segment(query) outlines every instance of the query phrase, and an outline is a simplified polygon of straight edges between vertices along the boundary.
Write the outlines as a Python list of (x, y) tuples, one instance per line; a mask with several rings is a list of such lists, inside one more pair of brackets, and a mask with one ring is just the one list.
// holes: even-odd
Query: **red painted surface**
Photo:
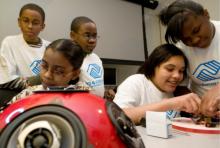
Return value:
[(51, 93), (41, 93), (32, 95), (13, 104), (6, 108), (2, 114), (0, 114), (0, 131), (7, 126), (7, 121), (11, 121), (17, 116), (30, 109), (35, 107), (44, 105), (53, 104), (64, 106), (78, 115), (83, 122), (87, 132), (88, 139), (90, 144), (97, 148), (107, 148), (111, 147), (116, 148), (121, 148), (126, 147), (117, 134), (117, 130), (116, 129), (111, 122), (108, 116), (104, 99), (88, 93), (86, 92), (62, 93), (55, 92)]

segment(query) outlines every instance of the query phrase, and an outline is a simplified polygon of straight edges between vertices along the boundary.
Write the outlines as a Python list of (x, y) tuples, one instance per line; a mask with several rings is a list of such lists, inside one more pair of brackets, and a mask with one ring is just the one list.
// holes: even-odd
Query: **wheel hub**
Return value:
[(59, 137), (56, 136), (60, 134), (59, 133), (57, 129), (56, 131), (53, 126), (47, 121), (39, 121), (26, 125), (22, 125), (25, 127), (19, 132), (18, 139), (18, 147), (25, 148), (46, 148), (54, 147), (59, 147), (60, 144)]
[(40, 128), (35, 130), (34, 129), (31, 133), (30, 132), (27, 136), (25, 140), (25, 147), (34, 147), (47, 148), (51, 147), (51, 146), (53, 142), (53, 137), (52, 133), (48, 130), (44, 128)]

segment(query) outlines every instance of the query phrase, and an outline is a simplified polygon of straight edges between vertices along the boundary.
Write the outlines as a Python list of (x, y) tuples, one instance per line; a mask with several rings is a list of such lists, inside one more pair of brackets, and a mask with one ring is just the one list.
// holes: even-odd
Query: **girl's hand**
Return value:
[(197, 94), (193, 93), (189, 93), (189, 94), (184, 95), (173, 98), (174, 99), (176, 100), (173, 100), (175, 105), (174, 106), (175, 110), (184, 111), (190, 113), (195, 113), (195, 114), (199, 113), (200, 103), (201, 105), (201, 100)]

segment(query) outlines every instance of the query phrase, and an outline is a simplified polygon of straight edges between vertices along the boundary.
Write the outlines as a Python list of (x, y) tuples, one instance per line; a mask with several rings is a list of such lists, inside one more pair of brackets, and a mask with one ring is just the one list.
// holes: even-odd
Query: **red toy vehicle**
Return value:
[(79, 91), (74, 92), (72, 91), (59, 91), (51, 91), (39, 92), (20, 100), (4, 109), (4, 112), (0, 114), (0, 141), (1, 147), (8, 148), (36, 148), (59, 148), (57, 147), (66, 148), (112, 148), (135, 147), (140, 148), (144, 147), (142, 140), (135, 128), (135, 126), (117, 105), (87, 92)]

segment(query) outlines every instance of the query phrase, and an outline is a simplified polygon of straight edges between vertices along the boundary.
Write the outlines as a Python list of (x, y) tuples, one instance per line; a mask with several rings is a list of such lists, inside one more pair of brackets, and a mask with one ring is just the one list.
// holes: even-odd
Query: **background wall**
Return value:
[(120, 0), (0, 0), (0, 27), (1, 31), (0, 38), (0, 42), (6, 36), (16, 34), (20, 32), (17, 24), (17, 20), (20, 9), (23, 5), (30, 2), (35, 3), (41, 6), (45, 10), (46, 16), (46, 26), (45, 30), (41, 34), (41, 36), (46, 39), (52, 41), (58, 38), (69, 38), (70, 26), (72, 19), (77, 16), (88, 16), (96, 22), (98, 30), (98, 33), (101, 37), (98, 41), (97, 49), (95, 51), (101, 58), (105, 58), (125, 60), (144, 61), (143, 36), (142, 29), (141, 10), (141, 6), (130, 3)]

